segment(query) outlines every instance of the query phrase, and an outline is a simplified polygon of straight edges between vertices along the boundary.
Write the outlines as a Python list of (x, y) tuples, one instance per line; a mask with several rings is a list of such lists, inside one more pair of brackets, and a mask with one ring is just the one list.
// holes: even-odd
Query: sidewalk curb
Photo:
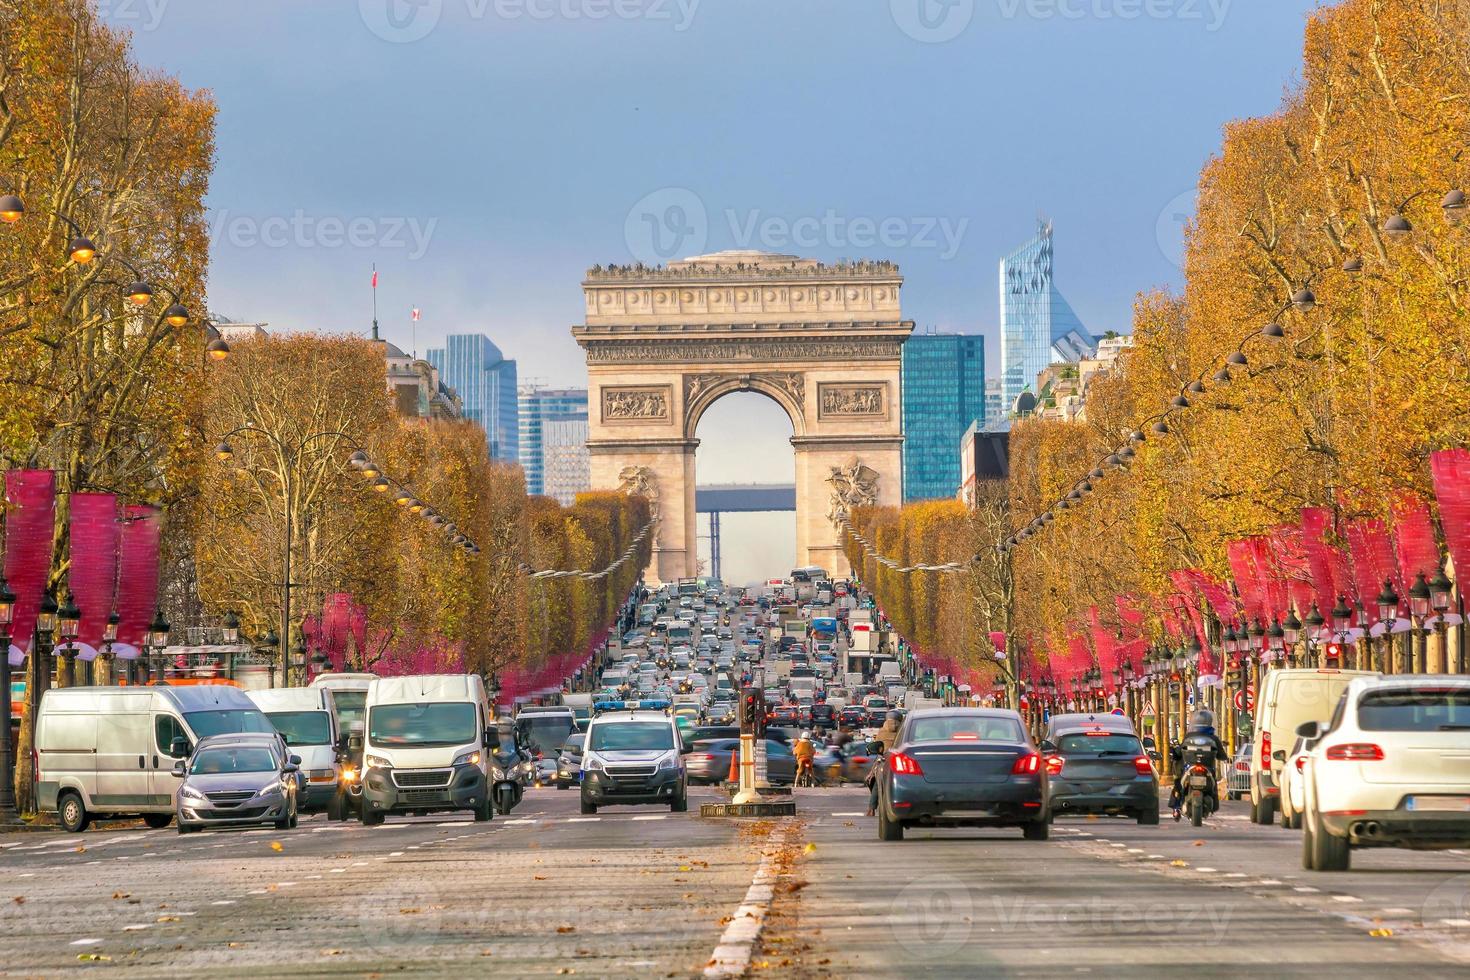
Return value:
[(774, 886), (781, 874), (775, 869), (779, 852), (795, 829), (791, 821), (783, 821), (783, 825), (768, 841), (760, 863), (743, 901), (726, 927), (702, 974), (708, 978), (727, 978), (744, 976), (748, 970), (754, 947), (760, 936), (774, 896)]

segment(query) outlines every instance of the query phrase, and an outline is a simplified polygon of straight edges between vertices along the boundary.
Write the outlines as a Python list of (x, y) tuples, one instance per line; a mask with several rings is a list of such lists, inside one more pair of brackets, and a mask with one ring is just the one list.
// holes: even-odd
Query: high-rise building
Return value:
[(590, 489), (590, 458), (586, 445), (588, 434), (588, 421), (584, 413), (580, 418), (567, 417), (548, 420), (544, 423), (542, 433), (543, 493), (565, 506), (574, 504), (576, 495)]
[(1053, 248), (1051, 223), (1041, 221), (1036, 236), (999, 262), (1001, 331), (1002, 409), (1009, 413), (1021, 391), (1034, 387), (1037, 376), (1053, 361), (1078, 361), (1092, 355), (1094, 340), (1057, 288), (1053, 278)]
[(590, 467), (586, 447), (588, 412), (588, 393), (586, 389), (552, 389), (526, 384), (519, 390), (519, 461), (525, 472), (527, 494), (554, 496), (566, 503), (590, 486)]
[(988, 422), (1000, 419), (1006, 416), (1006, 407), (1003, 400), (1002, 381), (1000, 377), (991, 377), (986, 379), (985, 386), (985, 404), (984, 421)]
[(464, 418), (477, 422), (485, 430), (492, 460), (513, 463), (519, 462), (518, 402), (516, 361), (505, 359), (499, 348), (482, 333), (446, 336), (445, 346), (427, 351), (427, 360), (439, 372), (443, 382), (457, 392), (462, 402)]
[(983, 336), (978, 335), (913, 333), (903, 345), (902, 356), (903, 474), (903, 497), (905, 501), (955, 497), (961, 483), (960, 460), (955, 450), (963, 433), (973, 422), (984, 418), (986, 391)]

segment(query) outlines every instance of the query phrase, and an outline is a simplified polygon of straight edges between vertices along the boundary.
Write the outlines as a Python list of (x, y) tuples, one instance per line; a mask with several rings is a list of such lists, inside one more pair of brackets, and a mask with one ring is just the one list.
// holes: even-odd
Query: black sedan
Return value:
[(1157, 824), (1159, 820), (1159, 781), (1150, 759), (1137, 736), (1131, 732), (1094, 727), (1054, 732), (1055, 743), (1042, 743), (1046, 753), (1044, 763), (1049, 779), (1052, 813), (1057, 814), (1098, 814), (1134, 817), (1141, 824)]
[(942, 708), (909, 712), (885, 764), (878, 767), (878, 829), (880, 841), (902, 840), (905, 829), (914, 826), (1019, 826), (1027, 840), (1047, 840), (1050, 822), (1048, 780), (1043, 761), (1017, 712), (1001, 709)]

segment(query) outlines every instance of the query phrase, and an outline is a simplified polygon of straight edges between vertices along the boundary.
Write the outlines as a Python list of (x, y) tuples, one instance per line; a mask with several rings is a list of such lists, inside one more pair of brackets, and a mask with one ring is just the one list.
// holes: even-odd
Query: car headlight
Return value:
[(387, 758), (370, 754), (366, 754), (364, 760), (366, 767), (387, 768), (392, 768), (391, 761)]
[(658, 770), (669, 770), (676, 769), (678, 765), (678, 761), (676, 756), (671, 755), (665, 757), (660, 760), (657, 766)]
[(467, 765), (476, 766), (480, 763), (481, 757), (481, 753), (477, 750), (461, 754), (453, 762), (453, 766)]
[(492, 766), (491, 771), (491, 777), (493, 781), (504, 781), (507, 777), (506, 771), (497, 766)]
[(263, 786), (257, 793), (258, 796), (268, 796), (282, 793), (286, 790), (284, 781), (276, 781)]
[(584, 771), (604, 771), (605, 767), (603, 763), (598, 757), (588, 755), (590, 756), (584, 756), (582, 767)]
[(341, 769), (341, 781), (345, 783), (352, 783), (357, 781), (359, 774), (355, 766), (348, 764), (344, 764)]
[(203, 792), (188, 786), (183, 786), (180, 791), (181, 798), (200, 803), (208, 802), (207, 798)]

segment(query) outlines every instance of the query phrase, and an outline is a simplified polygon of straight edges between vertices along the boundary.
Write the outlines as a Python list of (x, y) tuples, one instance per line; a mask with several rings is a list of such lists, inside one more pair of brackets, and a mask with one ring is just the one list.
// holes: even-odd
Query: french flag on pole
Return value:
[(374, 269), (372, 273), (372, 288), (376, 289), (378, 285), (378, 272)]

